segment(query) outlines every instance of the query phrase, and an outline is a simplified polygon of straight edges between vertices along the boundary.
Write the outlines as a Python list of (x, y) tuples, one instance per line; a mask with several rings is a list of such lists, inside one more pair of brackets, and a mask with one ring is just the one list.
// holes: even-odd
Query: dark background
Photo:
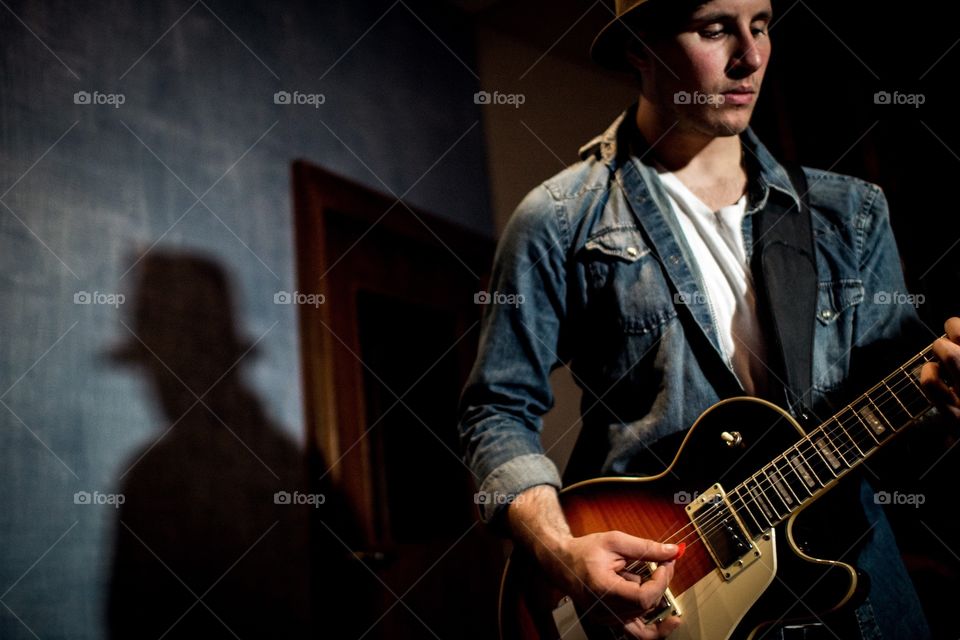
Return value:
[[(289, 164), (299, 157), (494, 238), (523, 193), (576, 159), (576, 148), (601, 130), (635, 98), (629, 79), (591, 67), (585, 52), (596, 30), (613, 16), (604, 2), (490, 1), (410, 2), (58, 2), (51, 0), (0, 5), (0, 414), (0, 638), (160, 637), (196, 630), (241, 637), (327, 635), (353, 594), (337, 539), (312, 533), (307, 512), (274, 504), (273, 492), (299, 490), (319, 475), (315, 452), (306, 451), (295, 307), (274, 302), (275, 293), (295, 290)], [(960, 62), (955, 25), (960, 8), (947, 4), (796, 2), (775, 2), (774, 54), (753, 126), (778, 157), (865, 178), (885, 188), (910, 289), (925, 297), (918, 309), (934, 337), (957, 308), (957, 225), (952, 192), (960, 159), (954, 84)], [(876, 467), (888, 489), (925, 495), (924, 506), (889, 508), (938, 635), (957, 636), (944, 595), (956, 592), (959, 533), (948, 517), (956, 456), (952, 431), (918, 434)], [(569, 379), (557, 375), (558, 406), (547, 422), (547, 439), (558, 462), (564, 463), (578, 404)], [(522, 107), (478, 106), (472, 97), (480, 89), (525, 95)], [(125, 494), (123, 509), (74, 502), (78, 491)], [(76, 91), (124, 94), (121, 108), (73, 103)], [(275, 91), (324, 93), (322, 106), (274, 104)], [(922, 94), (923, 106), (874, 104), (877, 91)], [(349, 540), (349, 507), (332, 500), (325, 514)], [(74, 302), (82, 292), (125, 295), (119, 307)], [(488, 624), (495, 607), (493, 594), (476, 611)], [(376, 624), (365, 619), (353, 637)]]

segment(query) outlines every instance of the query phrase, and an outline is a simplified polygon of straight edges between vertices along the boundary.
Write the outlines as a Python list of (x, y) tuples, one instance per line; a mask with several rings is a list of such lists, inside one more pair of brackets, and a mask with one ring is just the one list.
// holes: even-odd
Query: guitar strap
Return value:
[[(771, 400), (787, 409), (803, 424), (810, 421), (813, 349), (818, 282), (807, 180), (801, 168), (795, 164), (785, 167), (800, 201), (799, 209), (793, 200), (771, 190), (766, 206), (753, 217), (753, 238), (754, 248), (751, 264), (760, 312), (760, 320), (765, 329), (768, 347), (768, 364), (777, 375), (771, 377)], [(784, 383), (778, 385), (777, 376)]]

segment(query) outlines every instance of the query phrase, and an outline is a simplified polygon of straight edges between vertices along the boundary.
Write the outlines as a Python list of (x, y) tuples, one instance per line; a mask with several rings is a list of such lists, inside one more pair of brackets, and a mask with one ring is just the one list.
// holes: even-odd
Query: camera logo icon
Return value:
[(292, 297), (290, 293), (285, 291), (279, 291), (274, 294), (274, 304), (290, 304), (292, 300)]
[(480, 105), (491, 104), (492, 100), (492, 97), (490, 93), (486, 91), (479, 91), (474, 94), (474, 103)]
[(78, 91), (74, 93), (73, 99), (74, 103), (80, 105), (91, 104), (91, 94), (86, 91)]
[(86, 491), (79, 491), (74, 494), (73, 498), (74, 504), (91, 504), (91, 494)]
[(291, 504), (291, 494), (286, 491), (279, 491), (274, 493), (274, 503), (286, 505)]
[(491, 303), (492, 298), (490, 292), (484, 291), (479, 291), (474, 294), (474, 303), (477, 304), (487, 305)]
[(289, 92), (281, 90), (274, 94), (274, 104), (291, 104), (291, 95)]

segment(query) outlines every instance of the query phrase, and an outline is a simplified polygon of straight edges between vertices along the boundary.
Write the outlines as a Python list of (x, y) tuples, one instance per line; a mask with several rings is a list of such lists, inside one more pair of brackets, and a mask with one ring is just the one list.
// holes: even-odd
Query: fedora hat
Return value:
[(640, 32), (648, 34), (672, 32), (680, 28), (692, 13), (700, 6), (708, 4), (711, 0), (615, 0), (616, 18), (607, 24), (595, 37), (590, 50), (591, 58), (600, 65), (609, 69), (624, 71), (633, 70), (625, 55), (631, 41), (638, 40)]
[(621, 71), (625, 71), (631, 68), (624, 55), (627, 43), (634, 35), (624, 22), (625, 18), (633, 14), (642, 6), (654, 0), (615, 0), (616, 17), (612, 20), (597, 34), (590, 48), (590, 55), (594, 62), (606, 68)]

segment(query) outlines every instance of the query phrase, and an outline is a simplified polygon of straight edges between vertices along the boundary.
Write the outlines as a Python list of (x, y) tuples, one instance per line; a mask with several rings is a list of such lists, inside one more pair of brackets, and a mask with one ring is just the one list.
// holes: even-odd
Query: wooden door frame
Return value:
[[(494, 251), (494, 241), (302, 160), (297, 160), (292, 167), (294, 201), (296, 262), (298, 292), (324, 295), (323, 305), (298, 305), (301, 342), (301, 364), (308, 446), (321, 453), (325, 469), (352, 509), (366, 544), (374, 549), (390, 543), (377, 533), (371, 452), (365, 433), (366, 425), (363, 366), (359, 358), (361, 348), (356, 316), (356, 305), (342, 303), (355, 298), (361, 277), (335, 267), (345, 254), (331, 247), (332, 226), (347, 218), (368, 228), (355, 243), (359, 247), (367, 232), (389, 235), (391, 239), (416, 249), (451, 251), (468, 270), (479, 276), (472, 291), (463, 291), (464, 301), (457, 300), (459, 331), (465, 331), (479, 316), (479, 307), (472, 306), (472, 294), (486, 282)], [(473, 361), (471, 342), (466, 340), (464, 356)]]

